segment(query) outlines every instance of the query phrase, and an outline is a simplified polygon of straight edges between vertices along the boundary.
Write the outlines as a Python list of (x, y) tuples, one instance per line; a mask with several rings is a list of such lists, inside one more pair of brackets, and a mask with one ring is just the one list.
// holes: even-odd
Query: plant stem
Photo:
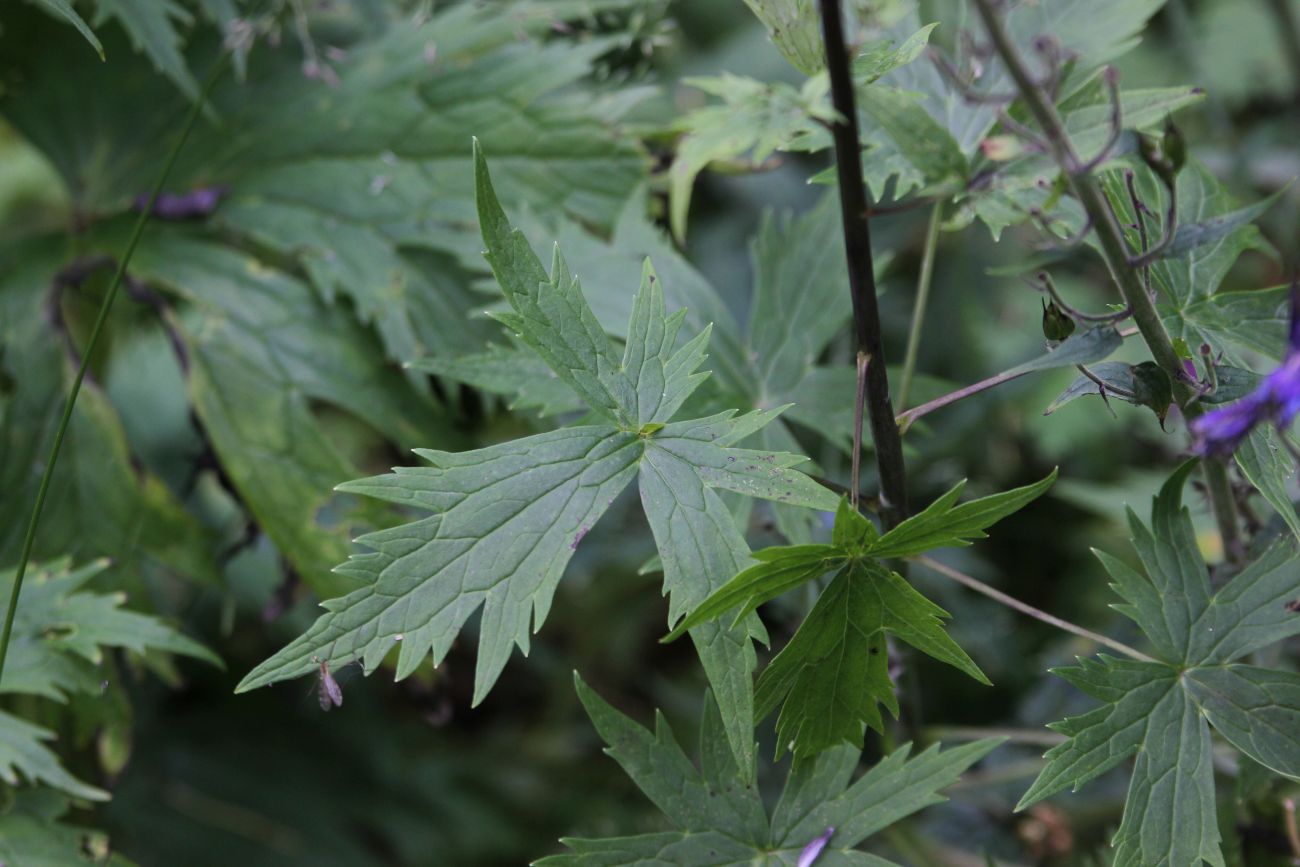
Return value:
[[(1155, 362), (1170, 378), (1178, 404), (1189, 423), (1205, 411), (1195, 400), (1196, 392), (1184, 378), (1181, 362), (1137, 268), (1133, 267), (1123, 233), (1092, 170), (1080, 162), (1054, 103), (1035, 82), (994, 7), (994, 0), (973, 0), (991, 42), (1013, 80), (1022, 99), (1041, 129), (1052, 155), (1093, 225), (1103, 257)], [(1203, 464), (1211, 504), (1227, 558), (1237, 563), (1243, 556), (1226, 465), (1218, 459), (1207, 459)]]
[[(843, 34), (840, 0), (819, 0), (833, 107), (840, 117), (830, 126), (833, 137), (857, 351), (858, 395), (866, 404), (880, 477), (882, 517), (887, 529), (897, 525), (907, 514), (906, 481), (901, 439), (894, 417), (884, 357), (868, 223), (868, 211), (861, 165), (861, 147), (850, 66)], [(857, 423), (853, 448), (854, 462), (858, 461), (861, 450), (861, 423)], [(855, 480), (853, 491), (859, 490)]]
[(1037, 620), (1110, 648), (1134, 659), (1147, 662), (1156, 662), (1153, 658), (1121, 642), (1057, 617), (1027, 604), (968, 575), (926, 556), (913, 558), (917, 563)]
[(906, 408), (910, 393), (934, 270), (942, 206), (941, 201), (934, 204), (928, 221), (910, 328), (899, 389), (898, 406), (900, 410)]
[(223, 52), (207, 76), (200, 93), (191, 106), (177, 139), (166, 159), (134, 226), (99, 310), (65, 403), (50, 452), (46, 461), (26, 530), (0, 637), (0, 680), (2, 677), (21, 590), (34, 545), (37, 530), (54, 471), (72, 416), (78, 395), (111, 308), (125, 277), (129, 263), (135, 251), (151, 212), (220, 72), (224, 67), (227, 54)]

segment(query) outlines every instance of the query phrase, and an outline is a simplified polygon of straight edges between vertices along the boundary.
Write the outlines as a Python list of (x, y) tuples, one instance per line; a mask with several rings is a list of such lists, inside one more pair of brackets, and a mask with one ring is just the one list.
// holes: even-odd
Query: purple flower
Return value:
[(828, 827), (823, 834), (814, 839), (803, 848), (796, 867), (811, 867), (829, 842), (835, 831), (835, 827)]
[[(202, 218), (211, 214), (229, 190), (220, 184), (208, 187), (200, 187), (188, 193), (160, 193), (154, 203), (151, 214), (163, 220), (174, 221)], [(149, 196), (141, 193), (134, 202), (135, 211), (142, 211), (147, 207)]]
[(1291, 321), (1288, 351), (1281, 365), (1265, 377), (1253, 392), (1235, 403), (1208, 413), (1192, 422), (1191, 429), (1194, 438), (1193, 449), (1199, 455), (1230, 456), (1254, 427), (1263, 423), (1270, 423), (1280, 428), (1288, 426), (1300, 410), (1300, 282), (1291, 289)]

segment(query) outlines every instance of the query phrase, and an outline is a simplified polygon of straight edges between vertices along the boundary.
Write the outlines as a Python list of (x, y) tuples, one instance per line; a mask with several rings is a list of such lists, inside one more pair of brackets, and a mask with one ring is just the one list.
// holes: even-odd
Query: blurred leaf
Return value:
[(928, 46), (931, 33), (939, 23), (935, 22), (922, 27), (899, 44), (894, 39), (885, 39), (872, 42), (862, 49), (852, 62), (852, 71), (855, 82), (861, 87), (872, 84), (881, 77), (918, 59)]
[(711, 162), (744, 159), (752, 166), (759, 166), (777, 150), (785, 148), (815, 121), (829, 121), (835, 117), (825, 99), (828, 82), (824, 74), (811, 78), (799, 89), (783, 83), (768, 83), (729, 74), (716, 77), (686, 79), (686, 83), (722, 100), (722, 104), (711, 104), (690, 113), (679, 123), (685, 134), (680, 141), (670, 174), (670, 220), (675, 237), (684, 239), (691, 195), (696, 177)]
[(713, 700), (707, 702), (701, 737), (702, 770), (697, 770), (678, 745), (662, 715), (657, 714), (653, 734), (622, 715), (577, 678), (579, 696), (615, 760), (678, 830), (632, 837), (562, 840), (572, 852), (541, 859), (537, 867), (562, 867), (642, 865), (763, 864), (794, 866), (806, 846), (832, 829), (831, 841), (816, 863), (830, 867), (861, 865), (887, 867), (893, 863), (854, 849), (860, 842), (903, 818), (944, 799), (936, 793), (956, 781), (960, 774), (1001, 743), (995, 738), (940, 751), (936, 744), (909, 760), (910, 745), (899, 748), (849, 786), (860, 752), (843, 745), (791, 768), (781, 798), (769, 823), (757, 790), (727, 752)]
[[(190, 302), (177, 326), (188, 356), (188, 384), (195, 411), (229, 481), (260, 526), (306, 582), (324, 598), (355, 589), (356, 581), (329, 574), (332, 567), (354, 550), (348, 542), (361, 531), (391, 523), (384, 510), (369, 502), (330, 494), (332, 488), (360, 473), (327, 438), (311, 402), (335, 406), (370, 424), (393, 441), (406, 446), (431, 439), (450, 444), (456, 439), (429, 401), (384, 362), (378, 342), (343, 309), (324, 306), (305, 283), (255, 257), (185, 230), (156, 228), (143, 241), (133, 261), (133, 274)], [(105, 249), (114, 249), (116, 238), (108, 232), (100, 240)]]
[(69, 0), (30, 0), (37, 5), (45, 9), (51, 14), (64, 19), (78, 30), (99, 56), (101, 60), (105, 59), (105, 54), (101, 43), (93, 31), (76, 11)]
[(821, 21), (816, 0), (745, 0), (746, 4), (765, 27), (771, 40), (788, 62), (803, 74), (811, 76), (821, 71), (825, 64), (821, 33)]
[(858, 89), (858, 97), (863, 111), (870, 115), (893, 141), (896, 148), (918, 171), (925, 185), (936, 185), (948, 180), (963, 179), (967, 176), (967, 162), (957, 143), (947, 131), (925, 111), (919, 102), (906, 93), (886, 87), (876, 85)]
[[(0, 710), (0, 779), (11, 786), (18, 786), (20, 778), (29, 785), (46, 784), (75, 797), (93, 801), (107, 800), (110, 796), (106, 791), (87, 784), (69, 774), (62, 766), (57, 755), (42, 743), (54, 739), (53, 733)], [(0, 834), (0, 847), (4, 846), (8, 835)], [(0, 815), (0, 830), (4, 830), (5, 817)]]
[(109, 20), (117, 20), (129, 36), (135, 48), (146, 55), (155, 68), (169, 79), (191, 100), (198, 98), (198, 85), (189, 70), (182, 52), (183, 41), (176, 26), (190, 26), (194, 19), (184, 7), (170, 0), (96, 0), (97, 12), (94, 25), (101, 28)]
[[(645, 175), (646, 159), (637, 145), (613, 126), (580, 84), (610, 40), (536, 42), (563, 16), (620, 4), (555, 1), (482, 7), (467, 3), (441, 9), (419, 26), (408, 21), (353, 45), (337, 62), (338, 87), (302, 75), (296, 45), (251, 53), (246, 84), (223, 77), (210, 99), (221, 127), (188, 143), (170, 183), (174, 189), (219, 188), (227, 193), (207, 224), (221, 240), (235, 239), (298, 264), (325, 301), (348, 296), (362, 321), (376, 325), (390, 359), (404, 361), (435, 351), (478, 349), (485, 333), (464, 322), (471, 303), (453, 276), (420, 266), (423, 250), (478, 263), (471, 181), (463, 169), (471, 135), (480, 135), (499, 154), (502, 194), (509, 203), (528, 203), (549, 215), (571, 215), (601, 230), (610, 226)], [(171, 89), (146, 78), (128, 56), (102, 69), (65, 57), (53, 39), (45, 51), (16, 51), (6, 77), (0, 112), (52, 160), (83, 212), (104, 215), (127, 209), (147, 186), (173, 136), (172, 124), (185, 105)], [(95, 93), (60, 86), (61, 81), (94, 77), (105, 85)], [(135, 106), (150, 104), (149, 117), (136, 121)], [(165, 17), (166, 4), (153, 3), (151, 15)]]
[[(32, 564), (23, 584), (22, 603), (17, 610), (0, 693), (24, 693), (41, 695), (59, 702), (66, 701), (70, 692), (96, 692), (101, 688), (103, 648), (124, 648), (141, 655), (149, 651), (161, 651), (194, 657), (221, 667), (222, 661), (211, 651), (156, 618), (123, 608), (125, 596), (119, 593), (104, 595), (86, 591), (83, 587), (109, 564), (101, 560), (72, 570), (67, 560), (49, 564)], [(15, 569), (0, 572), (0, 598), (8, 598), (12, 590)]]
[(1116, 864), (1223, 864), (1215, 805), (1210, 725), (1241, 751), (1285, 776), (1300, 776), (1300, 676), (1232, 662), (1300, 631), (1300, 618), (1291, 607), (1300, 592), (1300, 563), (1293, 540), (1279, 541), (1214, 594), (1198, 549), (1188, 510), (1181, 504), (1181, 490), (1196, 461), (1188, 461), (1173, 475), (1155, 499), (1150, 529), (1129, 512), (1133, 543), (1148, 575), (1144, 576), (1111, 555), (1098, 553), (1124, 603), (1116, 608), (1135, 622), (1153, 645), (1156, 660), (1121, 660), (1105, 655), (1054, 671), (1104, 706), (1051, 725), (1070, 739), (1046, 753), (1048, 763), (1019, 804), (1021, 810), (1069, 786), (1077, 788), (1137, 753), (1122, 822), (1114, 840)]
[[(34, 552), (38, 559), (68, 554), (80, 559), (109, 556), (133, 582), (160, 568), (197, 582), (217, 584), (220, 574), (212, 560), (213, 534), (187, 514), (167, 486), (135, 462), (115, 409), (95, 382), (87, 381), (80, 393), (57, 472), (53, 477)], [(13, 374), (17, 389), (0, 396), (0, 486), (8, 493), (0, 502), (0, 564), (16, 563), (40, 476), (33, 469), (45, 461), (73, 374), (67, 336), (32, 325), (46, 321), (49, 300), (58, 275), (62, 242), (21, 244), (7, 261), (0, 279), (0, 345), (5, 346), (4, 365)]]

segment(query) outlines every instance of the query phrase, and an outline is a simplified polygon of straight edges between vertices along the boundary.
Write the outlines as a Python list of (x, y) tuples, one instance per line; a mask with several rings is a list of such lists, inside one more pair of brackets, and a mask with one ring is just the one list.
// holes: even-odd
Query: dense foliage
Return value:
[(365, 0), (27, 0), (0, 11), (0, 593), (0, 865), (261, 864), (830, 865), (1284, 865), (1300, 861), (1300, 532), (1291, 421), (1300, 410), (1300, 277), (1293, 280), (1300, 84), (1300, 4), (1281, 0), (469, 0), (441, 4)]

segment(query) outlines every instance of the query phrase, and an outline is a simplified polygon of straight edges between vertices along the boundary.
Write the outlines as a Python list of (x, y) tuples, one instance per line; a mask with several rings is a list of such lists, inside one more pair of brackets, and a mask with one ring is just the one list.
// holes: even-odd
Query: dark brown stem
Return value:
[[(861, 146), (849, 58), (845, 47), (840, 0), (819, 0), (832, 101), (839, 118), (832, 125), (847, 263), (852, 302), (857, 363), (863, 386), (857, 390), (868, 412), (881, 484), (882, 519), (888, 529), (898, 524), (907, 514), (906, 481), (901, 439), (894, 417), (884, 357), (868, 221), (868, 208), (861, 165)], [(862, 444), (860, 411), (852, 450), (856, 467)]]

